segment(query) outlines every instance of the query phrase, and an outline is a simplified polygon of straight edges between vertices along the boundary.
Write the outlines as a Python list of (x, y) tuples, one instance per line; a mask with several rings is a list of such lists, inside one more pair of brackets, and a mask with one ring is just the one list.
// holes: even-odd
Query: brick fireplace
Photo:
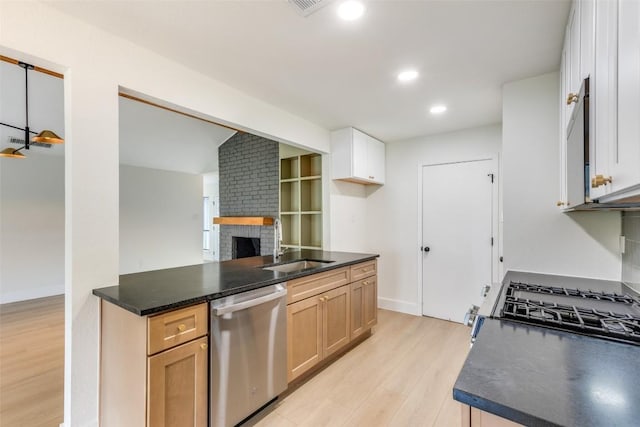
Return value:
[[(239, 132), (219, 147), (220, 216), (260, 216), (277, 218), (279, 211), (279, 144), (274, 141), (254, 135)], [(233, 242), (231, 237), (256, 238), (260, 240), (260, 255), (272, 255), (274, 246), (274, 226), (232, 225), (220, 225), (220, 261), (232, 259)]]

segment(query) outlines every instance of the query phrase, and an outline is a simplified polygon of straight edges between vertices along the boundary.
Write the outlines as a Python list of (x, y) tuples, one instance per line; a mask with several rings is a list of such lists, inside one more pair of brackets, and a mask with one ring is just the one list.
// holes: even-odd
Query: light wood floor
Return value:
[(379, 323), (371, 337), (336, 361), (283, 399), (261, 413), (247, 424), (261, 427), (318, 426), (420, 426), (457, 427), (461, 425), (460, 404), (452, 399), (452, 388), (469, 350), (469, 329), (460, 324), (423, 317), (417, 317), (383, 310), (379, 310)]
[[(373, 335), (246, 424), (262, 427), (317, 426), (444, 426), (460, 427), (460, 406), (452, 398), (452, 387), (469, 350), (469, 329), (459, 324), (433, 319), (379, 310), (379, 323)], [(64, 298), (61, 296), (0, 306), (0, 426), (56, 427), (63, 421)]]
[(0, 427), (58, 427), (63, 420), (64, 325), (64, 295), (46, 298), (0, 305)]

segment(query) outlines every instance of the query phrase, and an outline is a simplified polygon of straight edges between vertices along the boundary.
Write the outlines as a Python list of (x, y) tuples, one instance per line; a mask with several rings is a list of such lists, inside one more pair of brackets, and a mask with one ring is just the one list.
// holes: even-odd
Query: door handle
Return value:
[(428, 252), (430, 251), (430, 247), (426, 246), (422, 248), (421, 248), (424, 252)]
[(249, 308), (286, 296), (287, 292), (286, 288), (282, 287), (281, 285), (277, 285), (276, 292), (260, 297), (251, 300), (223, 306), (212, 309), (213, 313), (217, 316), (220, 316), (229, 313), (231, 313)]

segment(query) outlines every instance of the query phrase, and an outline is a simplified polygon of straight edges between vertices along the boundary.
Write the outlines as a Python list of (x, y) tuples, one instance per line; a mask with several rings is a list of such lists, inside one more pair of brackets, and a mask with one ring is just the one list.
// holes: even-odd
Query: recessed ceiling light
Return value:
[(444, 105), (435, 105), (430, 108), (430, 113), (433, 114), (441, 114), (447, 111), (447, 107)]
[(337, 12), (339, 17), (344, 20), (348, 21), (352, 21), (358, 19), (363, 15), (364, 11), (364, 6), (360, 1), (354, 0), (347, 0), (340, 5)]
[(400, 82), (407, 82), (415, 80), (418, 76), (419, 75), (417, 71), (415, 70), (407, 70), (400, 72), (397, 77)]

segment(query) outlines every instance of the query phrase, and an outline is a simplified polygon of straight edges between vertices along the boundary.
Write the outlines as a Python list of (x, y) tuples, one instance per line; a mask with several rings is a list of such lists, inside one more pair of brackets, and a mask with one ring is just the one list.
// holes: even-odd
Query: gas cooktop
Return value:
[(575, 332), (591, 336), (640, 345), (640, 300), (634, 296), (592, 291), (515, 282), (511, 281), (504, 290), (504, 302), (499, 312), (499, 317), (526, 323)]

